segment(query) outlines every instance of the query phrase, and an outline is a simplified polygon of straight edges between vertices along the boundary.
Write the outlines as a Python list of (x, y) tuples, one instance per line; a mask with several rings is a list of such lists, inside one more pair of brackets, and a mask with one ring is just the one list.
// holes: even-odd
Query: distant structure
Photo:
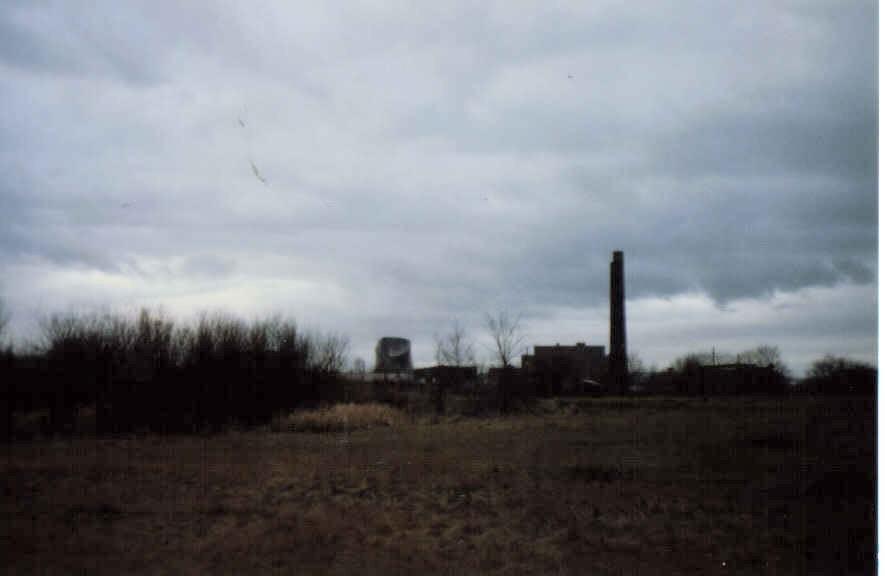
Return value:
[(782, 391), (781, 381), (773, 366), (758, 366), (749, 364), (737, 363), (736, 364), (702, 365), (696, 377), (700, 380), (694, 384), (700, 389), (696, 390), (705, 395), (722, 395), (772, 393)]
[(760, 366), (742, 363), (732, 364), (697, 364), (677, 373), (672, 369), (656, 374), (649, 383), (650, 393), (657, 394), (671, 394), (695, 396), (744, 395), (757, 394), (778, 394), (786, 392), (786, 382), (782, 374), (778, 373), (773, 366)]
[(375, 372), (382, 373), (398, 373), (411, 372), (413, 368), (411, 356), (411, 346), (409, 340), (401, 337), (383, 337), (378, 342), (375, 349), (376, 355)]
[(625, 317), (624, 264), (623, 251), (614, 251), (610, 269), (610, 336), (609, 373), (614, 392), (625, 395), (627, 386), (627, 355)]
[(440, 386), (447, 391), (464, 392), (467, 388), (475, 385), (478, 379), (478, 371), (477, 366), (460, 366), (438, 365), (437, 366), (415, 369), (414, 374), (415, 382), (421, 385), (436, 386)]
[(603, 346), (587, 346), (582, 341), (574, 345), (534, 346), (534, 354), (522, 356), (521, 368), (537, 394), (547, 396), (565, 394), (601, 393), (601, 385), (605, 372), (605, 351)]
[(522, 355), (520, 376), (527, 388), (539, 395), (550, 396), (565, 394), (589, 394), (593, 395), (606, 393), (626, 394), (628, 386), (627, 356), (625, 318), (624, 260), (622, 251), (614, 251), (610, 268), (610, 347), (608, 357), (603, 346), (589, 346), (582, 342), (572, 345), (535, 346), (533, 354)]

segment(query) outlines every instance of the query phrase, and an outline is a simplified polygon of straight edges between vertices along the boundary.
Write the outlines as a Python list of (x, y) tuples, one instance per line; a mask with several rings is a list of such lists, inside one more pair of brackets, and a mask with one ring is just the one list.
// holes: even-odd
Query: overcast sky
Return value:
[(352, 353), (372, 363), (375, 340), (386, 335), (411, 338), (416, 365), (433, 362), (433, 338), (458, 318), (486, 357), (483, 314), (499, 309), (522, 315), (527, 345), (583, 342), (608, 346), (608, 267), (613, 249), (625, 251), (628, 349), (662, 368), (678, 355), (697, 350), (738, 351), (760, 344), (777, 344), (794, 374), (827, 352), (875, 362), (877, 305), (877, 13), (873, 1), (643, 2), (458, 2), (394, 3), (386, 0), (336, 8), (320, 2), (97, 2), (2, 2), (0, 14), (0, 293), (11, 314), (11, 331), (17, 339), (34, 338), (39, 317), (55, 311), (134, 310), (140, 306), (160, 307), (175, 317), (191, 318), (201, 310), (226, 310), (247, 319), (279, 312), (294, 317), (303, 327), (349, 335)]

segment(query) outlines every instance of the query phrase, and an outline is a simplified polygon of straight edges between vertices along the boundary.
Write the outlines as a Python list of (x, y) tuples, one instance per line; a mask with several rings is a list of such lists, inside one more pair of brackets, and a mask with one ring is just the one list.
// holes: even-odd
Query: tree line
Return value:
[[(349, 341), (345, 336), (300, 330), (294, 321), (277, 316), (248, 322), (226, 314), (204, 314), (192, 323), (177, 323), (160, 313), (144, 309), (133, 317), (110, 314), (55, 314), (41, 322), (41, 340), (29, 350), (14, 352), (10, 345), (0, 351), (0, 437), (12, 435), (14, 415), (39, 412), (48, 414), (42, 430), (48, 433), (72, 431), (79, 410), (87, 407), (95, 411), (95, 431), (116, 433), (143, 429), (172, 432), (220, 429), (235, 424), (250, 426), (265, 423), (278, 413), (332, 399), (348, 362)], [(675, 360), (666, 370), (646, 369), (638, 355), (631, 355), (628, 364), (633, 392), (656, 394), (697, 394), (727, 391), (724, 385), (734, 385), (733, 393), (875, 394), (877, 369), (868, 364), (829, 355), (816, 361), (803, 379), (792, 379), (776, 346), (759, 346), (734, 355), (712, 352), (687, 354)], [(499, 366), (493, 395), (501, 401), (515, 394), (525, 376), (512, 364), (524, 339), (520, 316), (486, 314), (485, 327), (491, 338), (492, 363)], [(447, 333), (435, 337), (437, 364), (454, 367), (475, 365), (477, 353), (464, 326), (455, 321)], [(716, 369), (724, 365), (759, 368), (728, 374)], [(10, 319), (0, 303), (0, 339)], [(444, 404), (447, 389), (434, 390), (439, 405)]]
[[(745, 381), (744, 391), (751, 393), (776, 393), (842, 395), (870, 395), (876, 392), (877, 368), (871, 364), (827, 354), (813, 363), (803, 376), (797, 377), (791, 374), (783, 360), (779, 348), (772, 345), (761, 345), (735, 354), (718, 352), (714, 349), (704, 352), (694, 352), (678, 357), (664, 370), (646, 369), (638, 357), (632, 355), (628, 366), (632, 381), (640, 384), (651, 392), (704, 393), (696, 388), (704, 377), (712, 375), (726, 378), (729, 367), (735, 367), (737, 378), (743, 377)], [(761, 378), (749, 378), (754, 371)]]
[(332, 379), (346, 366), (348, 340), (341, 335), (312, 333), (299, 330), (294, 321), (276, 317), (248, 322), (223, 314), (203, 314), (192, 324), (178, 324), (161, 314), (143, 309), (134, 319), (116, 315), (54, 315), (41, 323), (42, 341), (29, 352), (17, 354), (7, 347), (0, 364), (3, 434), (11, 434), (13, 412), (48, 411), (47, 432), (63, 432), (71, 429), (78, 410), (85, 406), (94, 407), (97, 432), (121, 432), (144, 429), (174, 432), (188, 432), (205, 428), (216, 429), (233, 424), (253, 425), (269, 421), (274, 413), (317, 401), (323, 384)]

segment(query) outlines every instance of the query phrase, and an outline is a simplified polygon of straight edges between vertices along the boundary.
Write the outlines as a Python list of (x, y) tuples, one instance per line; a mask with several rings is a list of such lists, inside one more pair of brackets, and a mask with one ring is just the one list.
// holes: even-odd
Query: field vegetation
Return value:
[[(161, 314), (143, 311), (135, 317), (58, 315), (45, 320), (43, 340), (29, 350), (7, 348), (0, 356), (0, 431), (3, 440), (0, 549), (9, 572), (293, 573), (706, 574), (714, 571), (739, 574), (868, 573), (875, 568), (875, 367), (839, 358), (823, 357), (803, 380), (791, 385), (774, 347), (758, 347), (739, 358), (778, 377), (759, 378), (756, 387), (713, 387), (707, 361), (695, 354), (661, 372), (633, 369), (635, 397), (543, 398), (508, 361), (518, 322), (501, 316), (489, 325), (500, 328), (504, 350), (495, 374), (456, 385), (344, 372), (348, 339), (340, 335), (305, 332), (281, 317), (247, 322), (224, 315), (204, 315), (191, 324), (176, 324)], [(473, 357), (471, 345), (455, 324), (453, 338), (437, 340), (441, 359), (457, 366)]]
[(562, 399), (538, 402), (533, 412), (490, 417), (412, 415), (386, 406), (338, 406), (315, 412), (297, 411), (258, 427), (190, 435), (131, 434), (39, 437), (7, 444), (2, 467), (0, 550), (9, 572), (374, 574), (379, 573), (609, 574), (740, 574), (869, 573), (874, 569), (874, 398), (848, 397)]
[(346, 432), (382, 426), (394, 426), (402, 424), (407, 417), (404, 413), (390, 406), (376, 403), (359, 404), (348, 403), (335, 405), (314, 410), (300, 410), (288, 415), (280, 415), (272, 421), (271, 429), (276, 432)]

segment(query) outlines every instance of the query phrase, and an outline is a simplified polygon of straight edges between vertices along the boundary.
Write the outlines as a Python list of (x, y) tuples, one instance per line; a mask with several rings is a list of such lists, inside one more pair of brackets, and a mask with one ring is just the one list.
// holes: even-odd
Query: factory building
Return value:
[(531, 387), (540, 395), (583, 394), (599, 392), (606, 372), (606, 360), (604, 346), (589, 346), (582, 342), (572, 345), (535, 346), (533, 355), (522, 355), (522, 372), (529, 379)]

